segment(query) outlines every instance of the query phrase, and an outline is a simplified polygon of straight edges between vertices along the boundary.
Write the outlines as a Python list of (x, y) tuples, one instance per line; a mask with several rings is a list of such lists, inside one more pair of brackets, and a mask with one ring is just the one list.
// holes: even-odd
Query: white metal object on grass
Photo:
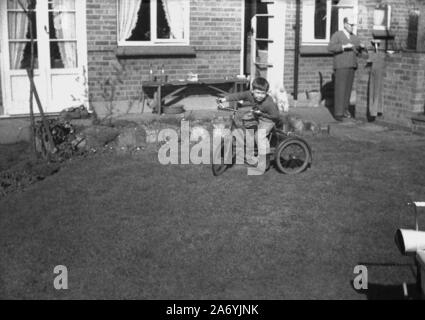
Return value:
[(414, 203), (416, 207), (425, 207), (425, 202), (413, 202), (413, 205)]

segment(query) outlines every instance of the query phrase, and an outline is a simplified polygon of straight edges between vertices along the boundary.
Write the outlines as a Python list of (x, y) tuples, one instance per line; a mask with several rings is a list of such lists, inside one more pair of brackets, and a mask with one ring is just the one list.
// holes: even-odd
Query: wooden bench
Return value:
[[(145, 95), (145, 88), (152, 88), (155, 90), (154, 99), (158, 114), (162, 114), (163, 105), (163, 101), (168, 98), (173, 98), (177, 95), (185, 90), (190, 87), (199, 86), (208, 88), (222, 95), (225, 95), (234, 92), (238, 92), (246, 90), (249, 83), (249, 80), (242, 78), (228, 78), (224, 79), (209, 79), (194, 81), (185, 80), (183, 81), (179, 80), (167, 81), (143, 81), (142, 84), (143, 95)], [(230, 85), (229, 92), (217, 87), (220, 85), (226, 85)], [(163, 97), (163, 92), (165, 88), (170, 88), (175, 89)]]

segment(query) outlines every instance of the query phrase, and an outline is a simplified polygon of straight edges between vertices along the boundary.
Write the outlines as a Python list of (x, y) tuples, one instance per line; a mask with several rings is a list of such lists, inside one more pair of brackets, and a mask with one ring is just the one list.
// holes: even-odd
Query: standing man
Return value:
[(343, 118), (350, 118), (351, 116), (348, 110), (354, 78), (355, 71), (357, 68), (357, 57), (365, 47), (360, 41), (360, 40), (353, 32), (354, 26), (355, 24), (352, 18), (346, 17), (343, 19), (344, 29), (336, 32), (332, 36), (327, 49), (334, 54), (333, 65), (335, 73), (335, 83), (334, 106), (334, 116), (337, 121), (343, 121)]

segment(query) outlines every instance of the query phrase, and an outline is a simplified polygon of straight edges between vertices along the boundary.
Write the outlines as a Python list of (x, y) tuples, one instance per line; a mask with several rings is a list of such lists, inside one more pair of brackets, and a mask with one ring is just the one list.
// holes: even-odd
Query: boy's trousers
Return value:
[[(267, 138), (275, 125), (274, 122), (267, 120), (259, 119), (256, 133), (255, 135), (254, 130), (246, 130), (246, 140), (251, 139), (250, 141), (255, 141), (258, 151), (257, 158), (254, 157), (254, 146), (252, 143), (248, 143), (246, 147), (246, 159), (249, 164), (254, 165), (256, 164), (256, 167), (249, 168), (248, 174), (253, 175), (262, 175), (265, 171), (266, 160), (266, 156), (270, 151), (270, 147), (269, 142)], [(263, 137), (263, 140), (259, 140), (259, 137)]]

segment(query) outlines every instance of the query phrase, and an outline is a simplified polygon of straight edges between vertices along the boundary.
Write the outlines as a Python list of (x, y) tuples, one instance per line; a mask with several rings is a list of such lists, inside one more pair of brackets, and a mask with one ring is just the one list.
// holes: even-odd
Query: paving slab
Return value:
[(402, 144), (408, 142), (412, 144), (416, 143), (421, 147), (425, 142), (425, 136), (417, 134), (407, 130), (387, 127), (388, 126), (369, 123), (358, 120), (352, 120), (342, 123), (334, 123), (330, 125), (330, 132), (331, 136), (354, 141), (364, 142), (368, 142), (376, 144), (382, 143), (389, 144)]

